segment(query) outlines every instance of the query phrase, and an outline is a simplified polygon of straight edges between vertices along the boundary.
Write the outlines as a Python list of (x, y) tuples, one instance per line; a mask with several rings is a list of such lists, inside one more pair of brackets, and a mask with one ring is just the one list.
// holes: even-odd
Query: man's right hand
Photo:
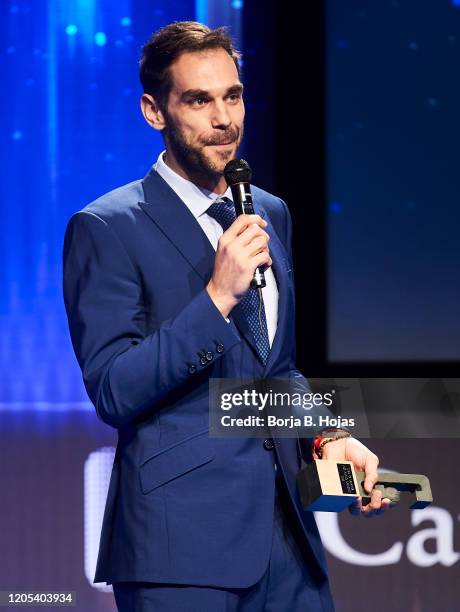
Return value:
[(266, 268), (272, 266), (272, 260), (269, 254), (268, 243), (270, 237), (263, 229), (268, 223), (257, 214), (249, 215), (244, 214), (238, 216), (232, 225), (223, 233), (218, 242), (213, 273), (211, 278), (206, 288), (211, 298), (223, 316), (226, 317), (248, 290), (256, 268), (260, 266)]

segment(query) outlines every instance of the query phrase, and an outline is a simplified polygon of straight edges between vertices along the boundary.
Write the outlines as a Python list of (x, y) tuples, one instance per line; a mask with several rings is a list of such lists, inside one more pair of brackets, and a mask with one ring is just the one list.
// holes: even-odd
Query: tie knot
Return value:
[(225, 232), (232, 224), (236, 217), (235, 207), (234, 206), (233, 201), (226, 197), (222, 197), (215, 200), (211, 206), (207, 209), (206, 213), (217, 221), (222, 227)]

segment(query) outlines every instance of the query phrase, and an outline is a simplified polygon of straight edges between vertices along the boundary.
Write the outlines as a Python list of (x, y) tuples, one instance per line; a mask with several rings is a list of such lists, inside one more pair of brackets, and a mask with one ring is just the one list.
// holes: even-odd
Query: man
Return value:
[[(299, 466), (295, 440), (217, 439), (208, 437), (208, 378), (291, 378), (300, 376), (294, 364), (295, 343), (290, 214), (283, 201), (253, 186), (255, 214), (231, 218), (230, 193), (222, 173), (226, 163), (235, 157), (243, 135), (244, 109), (237, 54), (223, 29), (212, 30), (192, 21), (169, 25), (153, 35), (142, 51), (141, 78), (144, 88), (140, 106), (146, 123), (163, 134), (166, 148), (146, 178), (114, 190), (75, 214), (69, 222), (64, 243), (64, 293), (72, 340), (89, 396), (101, 420), (117, 429), (119, 438), (108, 494), (95, 581), (112, 583), (119, 611), (181, 610), (207, 612), (234, 610), (333, 611), (323, 550), (313, 515), (301, 509), (294, 480)], [(376, 479), (378, 458), (355, 439), (334, 439), (323, 446), (323, 458), (349, 459), (366, 472), (369, 491)], [(266, 267), (267, 286), (263, 290), (263, 304), (249, 285), (257, 266)], [(357, 503), (353, 512), (371, 515), (380, 512), (390, 503), (375, 493), (366, 509)]]

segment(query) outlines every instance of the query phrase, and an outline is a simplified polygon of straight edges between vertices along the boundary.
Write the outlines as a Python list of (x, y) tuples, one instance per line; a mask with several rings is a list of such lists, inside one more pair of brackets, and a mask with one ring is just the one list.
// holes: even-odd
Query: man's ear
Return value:
[(147, 123), (153, 128), (160, 131), (164, 129), (165, 125), (165, 119), (163, 114), (159, 107), (159, 106), (155, 99), (149, 94), (144, 93), (141, 97), (140, 102), (141, 111)]

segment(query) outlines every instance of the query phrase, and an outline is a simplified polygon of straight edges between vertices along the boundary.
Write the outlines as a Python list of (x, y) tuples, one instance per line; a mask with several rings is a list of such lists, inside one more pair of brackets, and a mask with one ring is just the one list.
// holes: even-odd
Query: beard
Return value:
[(165, 115), (166, 125), (164, 129), (164, 138), (167, 145), (172, 151), (176, 159), (182, 168), (186, 171), (188, 175), (197, 179), (203, 178), (209, 181), (217, 183), (223, 175), (224, 168), (233, 156), (233, 152), (216, 150), (216, 154), (219, 160), (215, 161), (206, 155), (206, 147), (226, 143), (236, 143), (239, 147), (245, 127), (241, 124), (241, 128), (231, 127), (209, 137), (202, 137), (197, 144), (193, 144), (187, 140), (186, 136), (175, 123), (171, 116), (166, 111)]

